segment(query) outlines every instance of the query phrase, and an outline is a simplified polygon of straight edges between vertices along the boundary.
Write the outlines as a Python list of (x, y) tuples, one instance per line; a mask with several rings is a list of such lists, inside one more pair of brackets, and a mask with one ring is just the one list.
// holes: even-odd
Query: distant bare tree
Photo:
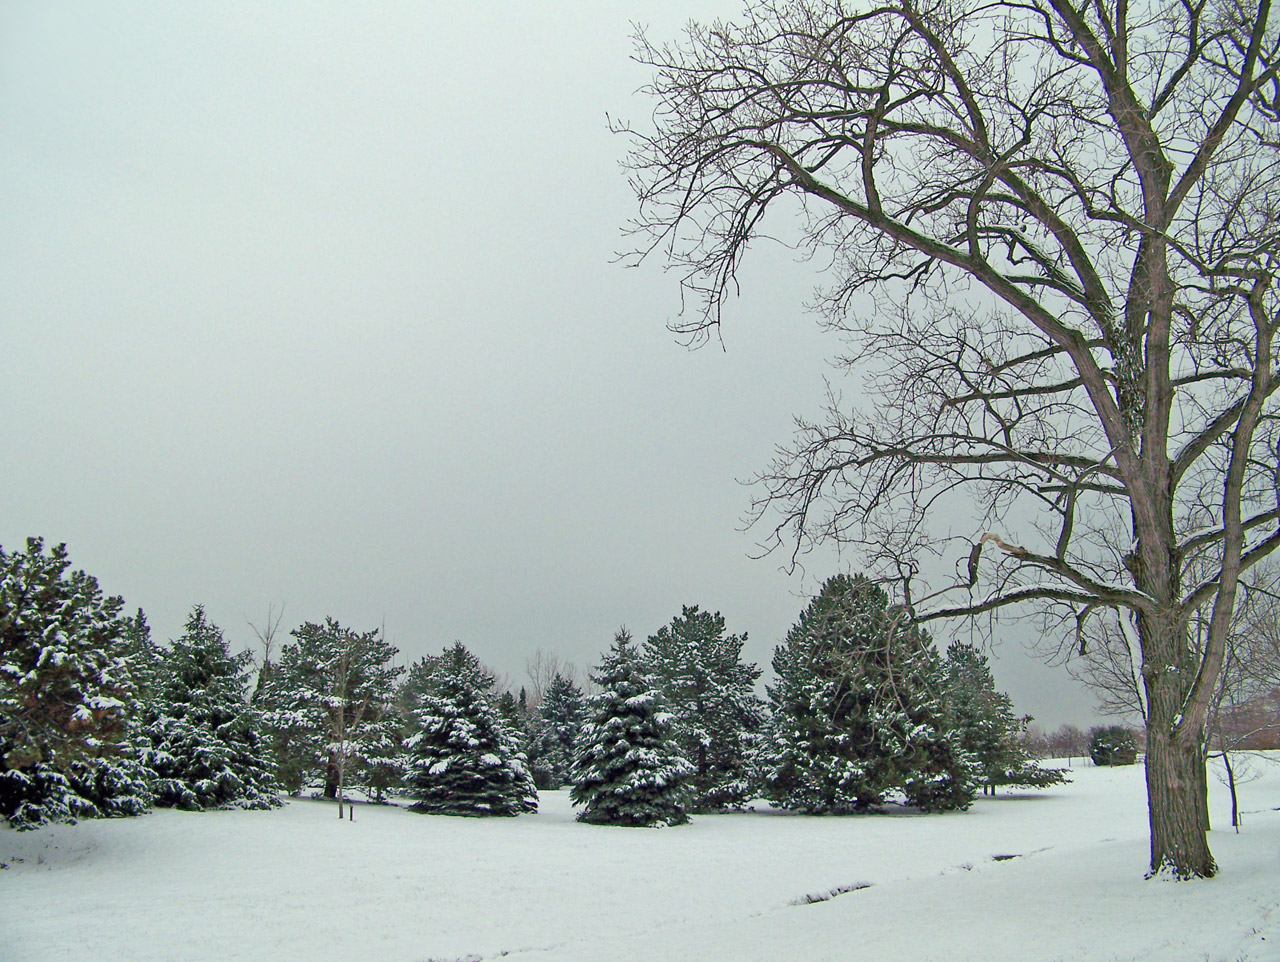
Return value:
[[(952, 549), (955, 578), (938, 593), (905, 580), (904, 599), (922, 619), (968, 617), (1029, 605), (1059, 626), (1068, 645), (1096, 614), (1112, 609), (1133, 620), (1146, 716), (1151, 874), (1212, 877), (1203, 742), (1242, 574), (1279, 546), (1275, 333), (1280, 315), (1280, 40), (1268, 0), (894, 0), (871, 6), (838, 0), (753, 0), (737, 23), (690, 24), (681, 43), (655, 44), (639, 34), (637, 58), (652, 68), (653, 126), (633, 129), (628, 163), (639, 202), (636, 255), (659, 251), (679, 273), (692, 305), (679, 329), (693, 338), (714, 331), (750, 244), (766, 230), (789, 231), (800, 251), (821, 259), (831, 284), (817, 300), (828, 323), (851, 340), (847, 362), (872, 403), (852, 411), (835, 398), (822, 422), (801, 424), (797, 441), (763, 475), (758, 510), (773, 528), (768, 542), (798, 552), (820, 541), (850, 545), (889, 577), (920, 570), (923, 553)], [(1204, 645), (1194, 644), (1188, 624), (1200, 610), (1208, 612)], [(935, 540), (943, 526), (958, 535), (950, 544)]]
[(514, 682), (510, 674), (482, 662), (482, 668), (492, 680), (490, 686), (490, 693), (495, 696), (508, 691), (513, 691)]
[(1269, 564), (1247, 591), (1242, 614), (1233, 629), (1217, 694), (1212, 705), (1207, 728), (1206, 751), (1222, 762), (1232, 805), (1231, 824), (1238, 833), (1241, 823), (1237, 786), (1241, 778), (1238, 753), (1252, 749), (1280, 747), (1280, 597), (1277, 593), (1280, 578)]
[(555, 652), (546, 652), (540, 646), (530, 655), (526, 657), (525, 664), (526, 674), (529, 680), (527, 707), (530, 712), (536, 712), (541, 705), (546, 691), (557, 675), (581, 687), (578, 676), (579, 672), (575, 666)]
[[(1222, 669), (1206, 716), (1204, 751), (1221, 753), (1240, 749), (1280, 728), (1280, 720), (1263, 708), (1262, 699), (1280, 686), (1280, 575), (1270, 562), (1260, 565), (1241, 586), (1241, 593), (1228, 635)], [(1145, 693), (1139, 670), (1139, 653), (1132, 626), (1114, 612), (1092, 619), (1081, 640), (1079, 656), (1068, 666), (1074, 676), (1086, 683), (1096, 695), (1101, 714), (1133, 718), (1146, 718)], [(1208, 645), (1209, 613), (1201, 610), (1192, 617), (1188, 632), (1194, 650), (1199, 653)]]
[(1048, 746), (1054, 757), (1067, 758), (1070, 763), (1076, 757), (1087, 757), (1089, 740), (1087, 734), (1075, 725), (1064, 724), (1048, 735)]
[(1051, 756), (1051, 749), (1049, 740), (1042, 728), (1036, 724), (1030, 724), (1023, 732), (1020, 739), (1028, 754), (1037, 759), (1044, 759)]
[(258, 674), (254, 690), (250, 698), (250, 704), (258, 704), (269, 680), (272, 667), (272, 657), (277, 633), (284, 614), (284, 604), (277, 614), (273, 603), (268, 608), (265, 620), (261, 626), (246, 618), (246, 622), (257, 637), (261, 653), (258, 663)]
[(1223, 670), (1229, 682), (1222, 687), (1231, 693), (1227, 701), (1228, 705), (1241, 706), (1276, 692), (1280, 687), (1280, 569), (1269, 565), (1261, 577), (1251, 582), (1244, 616), (1233, 636), (1231, 664)]

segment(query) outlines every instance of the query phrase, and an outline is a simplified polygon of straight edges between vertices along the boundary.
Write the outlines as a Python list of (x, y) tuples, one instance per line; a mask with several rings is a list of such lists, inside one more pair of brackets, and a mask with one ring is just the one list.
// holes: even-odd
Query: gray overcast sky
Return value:
[[(606, 131), (606, 114), (643, 123), (652, 106), (634, 92), (648, 77), (630, 58), (633, 20), (670, 39), (687, 19), (735, 14), (737, 1), (504, 3), (64, 3), (33, 0), (0, 5), (0, 402), (0, 544), (15, 550), (29, 534), (68, 543), (74, 563), (148, 614), (158, 639), (175, 637), (192, 603), (202, 603), (238, 648), (271, 604), (286, 606), (285, 627), (330, 615), (357, 629), (381, 626), (409, 660), (458, 639), (518, 682), (526, 654), (539, 646), (589, 666), (623, 622), (642, 639), (690, 603), (723, 612), (730, 630), (750, 633), (747, 656), (763, 665), (818, 583), (840, 566), (833, 554), (807, 559), (808, 575), (782, 573), (783, 558), (751, 559), (755, 538), (739, 529), (752, 492), (738, 483), (765, 466), (799, 414), (817, 415), (836, 344), (801, 307), (818, 278), (784, 252), (763, 250), (749, 261), (720, 346), (686, 351), (664, 327), (679, 309), (677, 282), (656, 263), (631, 271), (610, 263), (635, 204), (618, 165), (627, 143)], [(1067, 677), (1022, 655), (1016, 632), (998, 648), (997, 681), (1045, 725), (1090, 721), (1092, 698)]]

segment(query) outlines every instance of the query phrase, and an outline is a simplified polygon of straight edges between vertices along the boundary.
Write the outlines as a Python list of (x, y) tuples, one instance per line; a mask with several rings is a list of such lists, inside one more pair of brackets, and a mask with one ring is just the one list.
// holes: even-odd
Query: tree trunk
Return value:
[(1184, 745), (1149, 724), (1147, 734), (1146, 773), (1149, 807), (1151, 859), (1150, 876), (1168, 872), (1179, 878), (1210, 877), (1216, 874), (1217, 868), (1208, 846), (1207, 779), (1205, 760), (1198, 744)]
[(1231, 823), (1236, 832), (1239, 833), (1240, 827), (1240, 822), (1237, 791), (1233, 768), (1228, 751), (1224, 748), (1221, 755), (1226, 771), (1232, 806), (1232, 818)]
[(1150, 832), (1150, 864), (1148, 877), (1168, 874), (1180, 879), (1210, 878), (1218, 871), (1206, 840), (1209, 829), (1207, 763), (1202, 732), (1178, 727), (1183, 718), (1185, 700), (1196, 673), (1185, 624), (1169, 618), (1138, 618), (1144, 658), (1143, 675), (1148, 701), (1145, 762)]
[(324, 797), (330, 799), (337, 799), (338, 791), (340, 776), (340, 769), (336, 752), (331, 752), (326, 767), (326, 782), (324, 792)]

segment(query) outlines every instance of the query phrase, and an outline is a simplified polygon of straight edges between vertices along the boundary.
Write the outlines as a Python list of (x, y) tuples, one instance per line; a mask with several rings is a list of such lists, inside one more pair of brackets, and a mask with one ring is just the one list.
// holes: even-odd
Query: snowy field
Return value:
[[(155, 813), (145, 817), (0, 835), (0, 960), (113, 960), (132, 962), (267, 960), (414, 962), (466, 960), (716, 960), (1027, 962), (1046, 960), (1245, 962), (1280, 959), (1280, 762), (1253, 763), (1258, 777), (1241, 787), (1244, 831), (1231, 833), (1227, 792), (1214, 780), (1212, 846), (1223, 872), (1217, 881), (1192, 883), (1144, 882), (1146, 817), (1141, 767), (1111, 770), (1077, 766), (1068, 787), (979, 799), (969, 813), (816, 818), (765, 812), (698, 817), (689, 826), (658, 830), (597, 827), (575, 823), (566, 792), (543, 793), (540, 814), (512, 819), (477, 820), (422, 816), (392, 807), (357, 806), (355, 822), (338, 822), (332, 804), (295, 799), (276, 812)], [(810, 905), (804, 900), (853, 886), (865, 886)]]

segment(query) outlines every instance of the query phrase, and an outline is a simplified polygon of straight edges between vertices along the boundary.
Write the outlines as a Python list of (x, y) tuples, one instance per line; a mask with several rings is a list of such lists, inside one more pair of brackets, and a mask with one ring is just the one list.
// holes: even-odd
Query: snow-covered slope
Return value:
[(1243, 786), (1244, 832), (1231, 833), (1227, 795), (1214, 783), (1212, 846), (1223, 870), (1218, 880), (1183, 884), (1144, 881), (1146, 820), (1142, 770), (1075, 767), (1071, 786), (980, 799), (968, 813), (815, 818), (768, 812), (696, 817), (689, 826), (661, 830), (600, 827), (576, 823), (565, 792), (542, 793), (539, 815), (481, 820), (418, 815), (393, 807), (357, 806), (355, 822), (339, 822), (332, 804), (299, 799), (274, 812), (157, 812), (140, 819), (89, 822), (26, 833), (0, 833), (0, 960), (321, 960), (411, 962), (434, 960), (797, 960), (861, 960), (1012, 962), (1154, 959), (1223, 962), (1280, 959), (1280, 766), (1254, 763), (1261, 776)]

